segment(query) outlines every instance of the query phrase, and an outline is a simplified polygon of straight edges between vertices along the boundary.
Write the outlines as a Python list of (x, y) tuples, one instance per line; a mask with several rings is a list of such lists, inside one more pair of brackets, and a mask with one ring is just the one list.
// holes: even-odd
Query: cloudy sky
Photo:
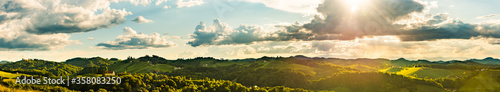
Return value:
[(186, 58), (192, 58), (200, 56), (231, 59), (240, 58), (255, 58), (265, 56), (282, 56), (286, 57), (300, 54), (312, 57), (359, 58), (383, 58), (394, 59), (402, 57), (410, 59), (447, 60), (461, 60), (475, 58), (500, 57), (500, 8), (498, 0), (367, 0), (0, 0), (0, 60), (16, 61), (25, 58), (33, 58), (60, 61), (76, 57), (93, 57), (98, 56), (108, 58), (114, 57), (124, 59), (129, 56), (137, 57), (147, 55), (158, 55), (169, 59)]

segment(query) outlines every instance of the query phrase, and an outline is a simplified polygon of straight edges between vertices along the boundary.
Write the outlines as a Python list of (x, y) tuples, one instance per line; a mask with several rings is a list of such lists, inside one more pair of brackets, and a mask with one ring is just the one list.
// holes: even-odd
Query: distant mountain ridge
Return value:
[(64, 62), (64, 63), (77, 66), (82, 67), (90, 67), (103, 66), (107, 66), (115, 63), (117, 61), (105, 59), (100, 57), (87, 58), (83, 58), (77, 57), (78, 58), (69, 59)]
[(476, 59), (472, 59), (468, 60), (471, 61), (483, 64), (494, 64), (499, 65), (500, 63), (500, 59), (492, 58), (493, 57), (488, 57), (487, 58), (480, 60)]
[(0, 64), (11, 63), (10, 61), (0, 61)]

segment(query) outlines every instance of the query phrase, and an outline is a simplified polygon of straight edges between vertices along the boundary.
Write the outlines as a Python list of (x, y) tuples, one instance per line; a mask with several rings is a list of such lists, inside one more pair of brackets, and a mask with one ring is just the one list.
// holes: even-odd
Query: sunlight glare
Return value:
[(356, 12), (354, 11), (358, 10), (358, 6), (351, 6), (351, 12)]
[(346, 0), (346, 2), (348, 5), (349, 7), (350, 5), (350, 11), (353, 12), (357, 11), (359, 8), (358, 6), (362, 3), (362, 0)]

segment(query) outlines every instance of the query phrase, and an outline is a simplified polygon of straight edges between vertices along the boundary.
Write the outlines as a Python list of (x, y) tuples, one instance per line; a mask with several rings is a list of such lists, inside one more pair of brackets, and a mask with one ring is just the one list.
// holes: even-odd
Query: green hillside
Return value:
[(32, 59), (28, 60), (23, 60), (12, 63), (9, 63), (0, 65), (0, 70), (13, 73), (17, 72), (22, 73), (33, 75), (53, 76), (64, 76), (72, 74), (77, 72), (81, 70), (83, 68), (76, 66), (70, 65), (68, 64), (50, 61), (40, 60), (36, 59), (30, 60)]
[(64, 63), (76, 66), (83, 67), (90, 67), (103, 66), (107, 66), (115, 63), (115, 61), (110, 60), (99, 57), (87, 58), (78, 58), (80, 57), (71, 59), (65, 61)]
[(488, 70), (486, 71), (482, 71), (478, 74), (475, 76), (467, 80), (463, 83), (464, 85), (458, 89), (458, 91), (467, 92), (496, 92), (500, 91), (500, 70)]
[(0, 61), (0, 64), (12, 63), (11, 62), (7, 61)]
[(11, 79), (14, 78), (18, 77), (22, 75), (27, 75), (28, 77), (28, 74), (18, 73), (12, 73), (8, 72), (0, 71), (0, 77), (9, 78)]
[[(118, 90), (147, 91), (203, 91), (226, 90), (241, 91), (260, 90), (283, 92), (287, 90), (316, 91), (362, 92), (410, 92), (414, 91), (421, 92), (466, 91), (464, 92), (475, 91), (499, 91), (500, 87), (500, 66), (484, 64), (476, 62), (466, 61), (435, 62), (424, 60), (407, 60), (402, 58), (397, 60), (377, 59), (349, 59), (327, 58), (311, 58), (303, 56), (281, 57), (269, 57), (227, 60), (228, 59), (217, 59), (210, 57), (199, 57), (191, 59), (187, 59), (167, 60), (158, 56), (154, 55), (135, 58), (130, 57), (122, 61), (117, 59), (109, 60), (98, 57), (92, 58), (76, 58), (70, 59), (63, 63), (40, 60), (23, 60), (16, 62), (0, 65), (0, 69), (4, 71), (0, 73), (11, 78), (19, 75), (13, 73), (17, 72), (25, 74), (47, 76), (63, 75), (82, 76), (101, 76), (106, 71), (114, 71), (118, 73), (128, 72), (132, 75), (117, 75), (125, 78), (128, 84), (102, 86), (96, 85), (74, 86), (67, 87), (63, 86), (53, 86), (62, 90), (94, 91), (101, 90), (120, 91)], [(229, 88), (221, 89), (222, 85)], [(4, 85), (13, 85), (8, 83)], [(28, 87), (31, 85), (22, 85)]]
[(394, 74), (390, 73), (370, 72), (359, 72), (355, 73), (344, 73), (336, 74), (330, 77), (324, 79), (312, 81), (312, 88), (319, 90), (331, 90), (343, 92), (406, 92), (410, 91), (421, 92), (446, 92), (446, 91), (441, 84), (431, 80), (421, 79), (417, 79)]
[(118, 62), (109, 66), (108, 67), (108, 71), (122, 72), (137, 73), (149, 73), (157, 71), (164, 72), (170, 72), (174, 70), (174, 66), (173, 66), (166, 64), (154, 64), (146, 62), (128, 62), (122, 61), (124, 62)]

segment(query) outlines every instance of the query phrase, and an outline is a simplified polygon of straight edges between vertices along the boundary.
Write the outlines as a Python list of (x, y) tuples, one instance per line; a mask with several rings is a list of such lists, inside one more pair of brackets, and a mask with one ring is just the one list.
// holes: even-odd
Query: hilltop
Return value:
[(53, 76), (65, 76), (70, 75), (79, 71), (83, 68), (80, 67), (71, 65), (58, 62), (48, 61), (36, 59), (27, 59), (29, 60), (24, 59), (19, 61), (11, 63), (8, 63), (0, 65), (0, 70), (4, 71), (11, 72), (15, 73), (16, 72), (34, 75)]
[[(144, 74), (154, 74), (170, 76), (180, 76), (201, 81), (222, 80), (233, 82), (248, 87), (254, 86), (275, 88), (281, 86), (293, 88), (298, 88), (306, 90), (351, 91), (436, 91), (473, 91), (472, 88), (485, 88), (481, 91), (496, 91), (500, 85), (500, 75), (498, 73), (500, 66), (495, 64), (499, 60), (493, 58), (445, 61), (409, 60), (401, 58), (395, 60), (383, 59), (369, 59), (365, 58), (353, 59), (328, 58), (316, 57), (308, 57), (301, 55), (286, 57), (268, 57), (240, 59), (216, 59), (212, 57), (200, 57), (184, 59), (169, 60), (159, 56), (153, 55), (151, 56), (147, 55), (139, 58), (129, 57), (123, 61), (115, 58), (108, 59), (99, 57), (87, 58), (74, 58), (66, 60), (66, 62), (56, 62), (33, 59), (14, 62), (0, 65), (0, 70), (12, 73), (18, 72), (25, 74), (45, 76), (63, 75), (84, 76), (101, 76), (106, 71), (113, 71), (117, 73), (130, 73), (140, 80)], [(68, 89), (75, 90), (82, 88), (80, 87), (68, 87)], [(20, 76), (15, 74), (8, 74), (11, 76)], [(117, 89), (106, 88), (106, 90), (115, 90)], [(492, 81), (490, 82), (477, 82), (479, 81)], [(152, 87), (149, 91), (153, 91)]]
[(90, 67), (103, 66), (107, 66), (113, 64), (117, 61), (120, 61), (116, 59), (114, 60), (110, 60), (99, 57), (88, 58), (84, 58), (76, 57), (78, 58), (69, 59), (64, 62), (64, 63), (77, 66), (82, 67)]

